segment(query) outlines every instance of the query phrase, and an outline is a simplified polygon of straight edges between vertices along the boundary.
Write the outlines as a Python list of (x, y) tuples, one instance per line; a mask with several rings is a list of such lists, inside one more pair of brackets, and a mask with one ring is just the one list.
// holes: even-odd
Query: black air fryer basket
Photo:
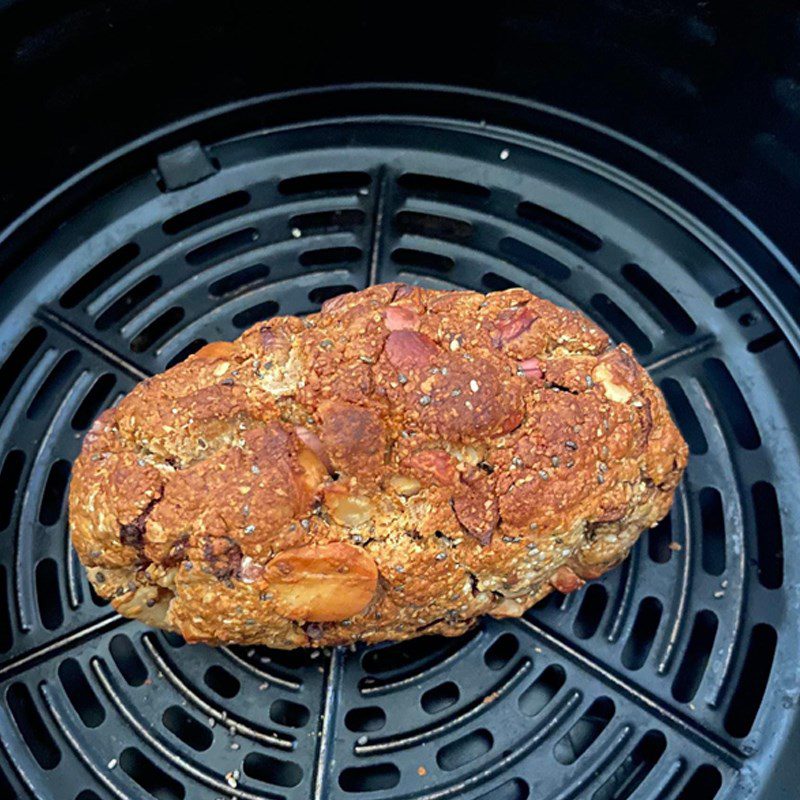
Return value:
[[(384, 20), (373, 7), (275, 9), (231, 1), (222, 8), (154, 0), (137, 3), (0, 3), (0, 49), (4, 104), (0, 180), (0, 402), (0, 798), (55, 800), (414, 798), (421, 800), (787, 800), (800, 796), (800, 326), (800, 159), (800, 13), (790, 5), (749, 11), (711, 2), (504, 4), (471, 15), (406, 3)], [(327, 297), (395, 279), (436, 288), (496, 290), (517, 286), (584, 312), (633, 349), (663, 391), (692, 453), (670, 517), (645, 534), (625, 564), (571, 596), (555, 595), (518, 620), (487, 620), (468, 635), (322, 652), (196, 646), (118, 616), (93, 594), (68, 540), (65, 503), (71, 463), (92, 420), (140, 380), (181, 360), (210, 340), (232, 339), (257, 319), (316, 311)]]

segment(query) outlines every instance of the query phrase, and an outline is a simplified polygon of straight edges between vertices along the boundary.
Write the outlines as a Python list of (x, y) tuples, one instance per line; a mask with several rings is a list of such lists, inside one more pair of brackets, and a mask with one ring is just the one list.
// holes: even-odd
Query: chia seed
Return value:
[(542, 470), (539, 470), (539, 474), (542, 479), (545, 480), (549, 479), (549, 475), (544, 469), (540, 469)]
[(221, 381), (221, 385), (228, 386), (233, 386), (235, 382), (232, 378), (226, 378)]
[(149, 598), (146, 602), (147, 607), (152, 608), (156, 603), (155, 599), (151, 598)]
[(252, 465), (251, 468), (251, 472), (254, 474), (260, 474), (260, 468), (256, 465)]
[(310, 527), (310, 521), (307, 519), (303, 519), (300, 523), (302, 527), (307, 531)]
[(598, 474), (597, 479), (598, 484), (602, 484), (605, 482), (605, 478), (604, 475), (600, 474)]
[(320, 342), (320, 346), (324, 349), (330, 349), (333, 345), (333, 341), (329, 339), (325, 339)]
[(451, 395), (451, 396), (456, 397), (460, 396), (461, 394), (461, 389), (457, 388), (452, 390)]
[(435, 560), (439, 561), (443, 561), (447, 558), (447, 554), (444, 552), (440, 552), (435, 556)]
[(248, 535), (252, 534), (255, 530), (256, 529), (255, 525), (252, 524), (248, 525), (244, 528), (244, 532), (247, 536)]
[(566, 442), (565, 440), (565, 446), (569, 449), (574, 451), (578, 449), (578, 447), (577, 443), (571, 440), (567, 440)]
[(587, 387), (591, 388), (594, 384), (594, 382), (591, 376), (590, 375), (586, 375), (585, 379)]
[(398, 382), (402, 385), (406, 384), (408, 380), (408, 379), (404, 374), (400, 373), (398, 373)]
[(419, 403), (424, 406), (428, 405), (432, 402), (432, 398), (428, 395), (424, 395), (419, 399)]
[(558, 467), (560, 463), (560, 460), (558, 456), (554, 456), (550, 459), (553, 467)]
[(96, 572), (98, 573), (95, 573), (95, 578), (96, 582), (100, 583), (104, 583), (105, 581), (105, 577), (104, 573), (100, 572)]

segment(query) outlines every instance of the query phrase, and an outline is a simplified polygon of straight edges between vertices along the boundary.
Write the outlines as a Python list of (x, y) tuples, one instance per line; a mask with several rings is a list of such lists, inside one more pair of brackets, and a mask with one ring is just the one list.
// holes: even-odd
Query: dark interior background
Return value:
[(705, 180), (756, 221), (796, 260), (800, 252), (800, 227), (795, 223), (800, 199), (800, 7), (796, 3), (741, 3), (728, 0), (595, 0), (515, 3), (496, 0), (470, 12), (465, 4), (351, 2), (334, 4), (264, 3), (235, 0), (212, 4), (167, 0), (48, 2), (0, 0), (0, 229), (50, 189), (108, 151), (144, 133), (208, 107), (284, 88), (379, 80), (447, 83), (509, 92), (558, 106), (615, 128), (660, 151)]

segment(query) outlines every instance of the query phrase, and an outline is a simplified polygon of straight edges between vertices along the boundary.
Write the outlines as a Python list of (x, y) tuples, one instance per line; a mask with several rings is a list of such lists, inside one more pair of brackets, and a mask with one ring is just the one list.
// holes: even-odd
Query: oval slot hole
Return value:
[(472, 236), (473, 228), (471, 224), (463, 220), (433, 214), (414, 211), (400, 211), (395, 216), (395, 223), (398, 230), (401, 234), (411, 234), (425, 237), (456, 241), (466, 241)]
[(681, 791), (676, 800), (712, 800), (717, 794), (722, 785), (722, 777), (720, 771), (712, 765), (704, 764), (697, 768)]
[(458, 739), (442, 747), (437, 753), (436, 760), (439, 767), (446, 771), (451, 771), (470, 763), (486, 755), (493, 746), (493, 737), (487, 729), (480, 729)]
[(709, 385), (714, 396), (716, 408), (728, 419), (734, 434), (740, 445), (746, 449), (756, 449), (761, 442), (759, 433), (749, 408), (737, 383), (724, 363), (720, 359), (713, 358), (705, 360), (704, 365)]
[(345, 792), (360, 793), (373, 792), (390, 790), (397, 786), (400, 781), (400, 771), (396, 765), (389, 763), (379, 764), (361, 767), (350, 767), (343, 769), (339, 776), (339, 785)]
[(168, 219), (162, 225), (162, 230), (169, 235), (181, 233), (195, 226), (221, 216), (234, 210), (242, 208), (250, 202), (250, 194), (244, 190), (234, 192), (218, 197), (195, 206)]
[(46, 333), (44, 328), (38, 326), (28, 331), (0, 368), (0, 404), (4, 401), (13, 387), (24, 372), (26, 367), (33, 364), (35, 355), (46, 338)]
[(178, 738), (194, 750), (202, 752), (208, 749), (213, 741), (213, 734), (206, 726), (195, 719), (179, 706), (171, 706), (164, 711), (162, 717), (163, 725)]
[(520, 696), (518, 701), (521, 712), (527, 716), (533, 717), (540, 713), (552, 700), (565, 683), (566, 673), (560, 665), (549, 665), (537, 678)]
[(213, 282), (209, 287), (209, 293), (212, 297), (223, 298), (232, 297), (250, 290), (264, 283), (270, 274), (270, 268), (263, 264), (256, 264), (237, 271)]
[(730, 735), (739, 738), (746, 736), (751, 730), (765, 693), (775, 654), (777, 643), (777, 634), (771, 626), (761, 622), (753, 627), (743, 666), (724, 721), (725, 728)]
[(135, 687), (143, 684), (147, 678), (147, 670), (144, 663), (135, 651), (132, 644), (128, 638), (120, 633), (112, 638), (109, 648), (113, 659), (122, 676), (128, 684)]
[(767, 589), (776, 589), (781, 587), (783, 580), (783, 541), (781, 517), (775, 488), (768, 482), (756, 482), (752, 487), (753, 506), (755, 514), (757, 540), (758, 574), (760, 583)]
[(155, 275), (150, 275), (139, 282), (126, 292), (99, 315), (95, 322), (95, 327), (101, 331), (107, 330), (131, 314), (133, 310), (161, 287), (162, 283), (161, 278)]
[(97, 378), (82, 401), (72, 418), (71, 423), (73, 430), (82, 431), (87, 429), (99, 414), (116, 383), (116, 377), (110, 373), (105, 373)]
[(605, 729), (614, 715), (615, 711), (615, 706), (612, 700), (606, 697), (601, 697), (594, 701), (582, 716), (575, 724), (556, 744), (554, 748), (554, 756), (561, 764), (568, 765), (578, 760), (599, 737)]
[(489, 669), (496, 670), (500, 670), (509, 663), (519, 650), (519, 641), (512, 633), (504, 633), (493, 642), (484, 655), (484, 660)]
[(64, 391), (75, 368), (80, 362), (80, 356), (77, 351), (71, 350), (64, 354), (53, 367), (36, 393), (27, 410), (26, 416), (30, 419), (35, 419), (54, 402), (59, 402), (63, 399)]
[(270, 718), (274, 723), (288, 727), (300, 728), (306, 725), (310, 718), (310, 711), (306, 706), (290, 701), (282, 699), (278, 699), (271, 704), (270, 711)]
[(71, 467), (71, 462), (61, 459), (51, 465), (41, 498), (39, 513), (39, 520), (43, 525), (50, 526), (59, 521), (63, 514), (67, 487), (69, 482)]
[(267, 300), (267, 301), (257, 304), (237, 313), (232, 320), (233, 325), (240, 329), (244, 329), (258, 322), (263, 321), (272, 317), (279, 311), (279, 305), (276, 301)]
[(206, 670), (204, 677), (204, 681), (206, 685), (223, 698), (230, 699), (236, 696), (239, 692), (241, 688), (241, 684), (236, 677), (219, 665), (213, 665)]
[(637, 670), (643, 666), (649, 654), (655, 638), (661, 618), (663, 609), (660, 601), (653, 597), (646, 597), (641, 602), (629, 637), (622, 652), (622, 662), (625, 667), (631, 670)]
[(430, 270), (444, 273), (449, 271), (454, 268), (455, 263), (454, 259), (448, 256), (410, 248), (397, 248), (392, 251), (391, 258), (393, 262), (401, 266), (413, 268)]
[(58, 670), (59, 678), (70, 702), (86, 727), (97, 728), (105, 719), (105, 712), (79, 664), (73, 658), (68, 658), (61, 663)]
[(0, 475), (0, 530), (3, 530), (9, 526), (25, 462), (25, 453), (20, 450), (12, 450), (6, 455)]
[(119, 766), (127, 775), (147, 792), (160, 800), (183, 800), (185, 793), (184, 786), (161, 769), (156, 764), (135, 748), (129, 747), (122, 751), (119, 758)]
[(124, 245), (101, 261), (78, 280), (62, 294), (59, 302), (62, 307), (69, 309), (76, 307), (103, 284), (135, 260), (140, 252), (139, 246), (132, 242)]
[(707, 667), (713, 648), (718, 626), (718, 620), (715, 614), (708, 610), (701, 610), (695, 617), (689, 640), (672, 687), (672, 695), (677, 701), (687, 703), (691, 701), (695, 696)]
[(517, 212), (520, 217), (530, 223), (544, 235), (553, 235), (557, 238), (573, 244), (584, 250), (591, 252), (599, 250), (602, 245), (602, 239), (587, 229), (572, 220), (535, 203), (529, 202), (521, 202), (517, 208)]
[(595, 634), (599, 627), (608, 602), (608, 593), (605, 587), (599, 583), (591, 583), (584, 591), (580, 606), (573, 624), (573, 630), (580, 639), (589, 639)]
[(625, 264), (622, 269), (622, 274), (641, 294), (645, 296), (678, 333), (690, 335), (696, 331), (697, 327), (693, 319), (677, 301), (674, 296), (651, 275), (637, 264)]
[(21, 683), (13, 683), (6, 693), (6, 700), (19, 732), (35, 759), (42, 769), (50, 770), (56, 767), (61, 759), (61, 753), (56, 743), (50, 733), (26, 685)]
[(58, 567), (56, 561), (50, 558), (45, 558), (37, 564), (35, 573), (37, 598), (40, 618), (44, 627), (48, 630), (56, 630), (63, 622), (64, 618), (59, 587)]
[(259, 237), (258, 231), (253, 228), (247, 228), (228, 234), (198, 247), (186, 253), (185, 260), (190, 266), (198, 266), (207, 264), (213, 261), (219, 261), (233, 254), (251, 247)]
[(379, 730), (384, 727), (386, 720), (386, 714), (380, 707), (374, 706), (351, 709), (345, 716), (345, 725), (349, 730), (359, 732), (369, 732)]
[(592, 297), (591, 302), (592, 307), (601, 315), (613, 332), (617, 334), (616, 338), (629, 343), (638, 354), (645, 355), (652, 351), (652, 344), (647, 336), (625, 312), (612, 300), (604, 294), (597, 294)]
[(448, 681), (428, 690), (423, 694), (420, 702), (423, 710), (429, 714), (437, 714), (455, 704), (460, 699), (460, 692), (457, 685), (453, 681)]
[(701, 455), (707, 452), (708, 446), (706, 438), (697, 416), (681, 386), (675, 379), (665, 378), (660, 385), (669, 406), (682, 433), (688, 444), (692, 454)]
[(648, 731), (636, 745), (630, 755), (620, 765), (609, 778), (592, 796), (592, 800), (626, 800), (634, 795), (638, 788), (660, 759), (666, 749), (666, 737), (659, 731)]
[(131, 351), (137, 353), (143, 353), (162, 338), (186, 316), (183, 308), (175, 306), (165, 311), (149, 324), (133, 338), (130, 344)]
[(278, 186), (279, 192), (284, 195), (313, 194), (318, 192), (351, 191), (369, 187), (372, 178), (368, 173), (343, 171), (337, 172), (320, 173), (298, 176), (281, 180)]
[(556, 259), (525, 243), (513, 237), (505, 237), (499, 241), (499, 250), (515, 264), (544, 278), (560, 281), (570, 278), (571, 272), (568, 267)]
[(725, 571), (726, 557), (725, 530), (724, 514), (721, 495), (719, 491), (711, 487), (704, 487), (699, 494), (699, 501), (703, 536), (702, 541), (702, 565), (705, 572), (716, 577)]

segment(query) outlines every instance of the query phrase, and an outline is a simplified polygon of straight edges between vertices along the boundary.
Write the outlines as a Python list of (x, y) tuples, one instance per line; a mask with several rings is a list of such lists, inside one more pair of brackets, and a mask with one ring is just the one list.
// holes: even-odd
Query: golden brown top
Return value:
[(434, 291), (390, 283), (332, 299), (306, 320), (284, 316), (254, 326), (233, 343), (213, 343), (163, 374), (144, 381), (93, 426), (75, 465), (69, 503), (73, 541), (95, 584), (123, 612), (178, 630), (191, 640), (266, 642), (277, 646), (402, 637), (424, 629), (457, 633), (478, 613), (515, 614), (555, 586), (569, 590), (622, 558), (642, 528), (664, 516), (686, 460), (686, 447), (668, 413), (662, 396), (626, 346), (611, 347), (607, 335), (586, 318), (518, 289), (492, 294)]

